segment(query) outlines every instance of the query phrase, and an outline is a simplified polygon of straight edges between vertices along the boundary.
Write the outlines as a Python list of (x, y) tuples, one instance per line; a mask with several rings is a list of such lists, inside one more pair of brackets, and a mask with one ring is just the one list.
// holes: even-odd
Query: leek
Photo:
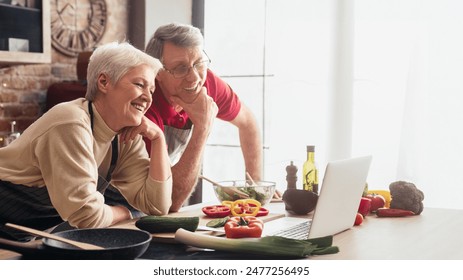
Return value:
[(291, 258), (301, 258), (313, 255), (331, 254), (339, 252), (338, 246), (332, 246), (332, 236), (302, 240), (293, 239), (276, 236), (268, 236), (260, 238), (251, 238), (231, 239), (220, 237), (199, 234), (179, 228), (175, 234), (175, 240), (184, 244), (196, 247), (225, 251), (263, 255), (267, 256)]

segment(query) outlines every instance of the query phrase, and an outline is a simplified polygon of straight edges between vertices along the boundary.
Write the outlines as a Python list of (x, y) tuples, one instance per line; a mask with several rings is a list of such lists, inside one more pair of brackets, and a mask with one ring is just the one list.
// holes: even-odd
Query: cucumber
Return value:
[(209, 227), (216, 228), (223, 227), (225, 224), (229, 219), (229, 217), (225, 217), (223, 218), (218, 218), (210, 220), (210, 221), (205, 225)]
[(155, 216), (146, 216), (137, 220), (135, 224), (139, 229), (147, 231), (151, 233), (165, 233), (176, 232), (180, 228), (190, 231), (194, 232), (197, 228), (199, 223), (199, 217), (177, 217)]

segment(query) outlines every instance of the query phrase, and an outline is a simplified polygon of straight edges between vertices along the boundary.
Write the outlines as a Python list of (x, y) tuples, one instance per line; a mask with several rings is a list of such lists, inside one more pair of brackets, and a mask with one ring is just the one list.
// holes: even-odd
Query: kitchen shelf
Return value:
[[(50, 10), (50, 0), (42, 0), (38, 3), (39, 8), (35, 8), (23, 7), (5, 4), (0, 4), (0, 66), (18, 64), (41, 63), (51, 63), (51, 57)], [(27, 40), (29, 45), (27, 51), (10, 51), (9, 40), (11, 38)]]

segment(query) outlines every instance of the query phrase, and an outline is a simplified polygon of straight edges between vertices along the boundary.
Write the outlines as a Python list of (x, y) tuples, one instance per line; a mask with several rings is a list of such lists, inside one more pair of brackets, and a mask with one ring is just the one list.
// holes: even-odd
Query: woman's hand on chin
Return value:
[(139, 134), (153, 141), (163, 137), (163, 133), (159, 126), (154, 123), (146, 117), (144, 116), (139, 126), (126, 127), (122, 129), (120, 134), (120, 138), (123, 143), (126, 143), (135, 139)]

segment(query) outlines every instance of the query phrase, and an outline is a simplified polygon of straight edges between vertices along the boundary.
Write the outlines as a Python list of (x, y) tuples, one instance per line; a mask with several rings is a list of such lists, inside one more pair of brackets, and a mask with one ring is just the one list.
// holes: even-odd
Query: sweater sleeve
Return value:
[(109, 206), (105, 205), (103, 195), (97, 191), (98, 174), (98, 170), (93, 151), (93, 138), (92, 133), (88, 127), (81, 123), (78, 122), (64, 125), (56, 125), (36, 140), (36, 144), (33, 152), (36, 158), (38, 167), (40, 169), (52, 203), (62, 219), (79, 228), (105, 227), (111, 225), (113, 218), (113, 213)]
[(172, 176), (164, 181), (156, 181), (149, 176), (149, 170), (150, 160), (157, 160), (156, 157), (150, 159), (141, 136), (139, 136), (132, 141), (126, 144), (122, 144), (117, 164), (112, 177), (112, 185), (117, 188), (129, 203), (130, 205), (146, 214), (153, 215), (162, 215), (167, 214), (171, 205), (172, 185)]

